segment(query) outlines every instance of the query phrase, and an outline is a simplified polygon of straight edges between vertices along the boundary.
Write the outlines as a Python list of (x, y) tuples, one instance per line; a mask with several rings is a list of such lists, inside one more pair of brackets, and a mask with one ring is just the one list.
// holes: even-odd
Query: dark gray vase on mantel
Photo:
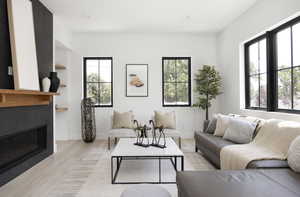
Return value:
[(51, 82), (50, 88), (50, 92), (57, 92), (58, 89), (60, 84), (60, 80), (57, 76), (57, 72), (50, 72), (50, 74), (49, 78)]

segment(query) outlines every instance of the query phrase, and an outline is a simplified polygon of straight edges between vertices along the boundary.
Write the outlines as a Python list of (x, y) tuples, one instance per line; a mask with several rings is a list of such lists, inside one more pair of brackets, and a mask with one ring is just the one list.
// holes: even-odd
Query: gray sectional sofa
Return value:
[[(295, 172), (290, 169), (287, 161), (275, 160), (261, 160), (248, 163), (247, 170), (227, 171), (223, 171), (219, 170), (215, 171), (192, 171), (178, 172), (177, 175), (178, 197), (260, 197), (300, 197), (300, 174)], [(204, 157), (208, 159), (216, 168), (220, 168), (220, 152), (223, 147), (236, 144), (235, 143), (213, 135), (212, 133), (204, 132), (195, 132), (195, 147), (196, 151), (200, 150)]]
[(177, 177), (178, 193), (178, 197), (300, 197), (300, 175), (287, 168), (288, 169), (275, 169), (231, 171), (209, 171), (187, 172), (178, 172)]
[[(220, 153), (222, 148), (229, 145), (234, 145), (235, 143), (224, 139), (221, 137), (214, 136), (213, 134), (202, 132), (195, 132), (194, 139), (195, 137), (195, 146), (196, 151), (200, 150), (205, 158), (209, 160), (216, 168), (220, 168)], [(253, 169), (262, 168), (288, 168), (288, 164), (287, 161), (277, 160), (262, 160), (258, 161), (254, 161), (248, 164), (247, 168)]]

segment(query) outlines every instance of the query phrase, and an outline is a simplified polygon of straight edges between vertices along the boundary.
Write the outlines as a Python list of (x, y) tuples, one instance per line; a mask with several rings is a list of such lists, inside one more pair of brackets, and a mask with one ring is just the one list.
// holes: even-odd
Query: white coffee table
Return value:
[[(166, 159), (170, 160), (176, 172), (178, 169), (177, 163), (178, 165), (177, 159), (180, 158), (181, 164), (181, 171), (184, 171), (184, 155), (172, 138), (166, 138), (166, 145), (167, 147), (163, 149), (151, 146), (146, 148), (134, 145), (137, 139), (131, 138), (121, 138), (113, 151), (111, 155), (111, 176), (112, 184), (139, 184), (143, 183), (144, 184), (174, 184), (177, 182), (166, 182), (162, 181), (161, 174), (161, 160)], [(158, 160), (159, 166), (159, 180), (156, 182), (120, 182), (116, 181), (120, 168), (122, 160)], [(114, 170), (114, 162), (116, 162), (117, 167)]]

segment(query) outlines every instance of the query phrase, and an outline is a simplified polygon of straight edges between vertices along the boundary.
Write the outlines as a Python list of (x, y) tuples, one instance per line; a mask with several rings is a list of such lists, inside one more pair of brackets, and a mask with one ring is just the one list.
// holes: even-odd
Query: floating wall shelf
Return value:
[(65, 70), (67, 68), (65, 66), (60, 64), (56, 64), (55, 67), (55, 69), (60, 70)]
[(2, 89), (0, 89), (0, 107), (16, 107), (25, 106), (44, 105), (48, 105), (52, 102), (53, 96), (58, 95), (60, 95), (58, 93), (44, 92), (37, 91), (23, 90)]
[(68, 108), (66, 107), (56, 107), (56, 112), (63, 112), (68, 111)]

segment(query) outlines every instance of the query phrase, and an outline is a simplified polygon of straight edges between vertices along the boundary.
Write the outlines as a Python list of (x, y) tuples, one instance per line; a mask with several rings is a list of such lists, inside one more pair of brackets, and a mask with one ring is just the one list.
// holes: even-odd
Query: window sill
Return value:
[(277, 117), (278, 116), (282, 116), (293, 117), (298, 116), (299, 119), (300, 112), (291, 112), (275, 111), (268, 111), (260, 109), (261, 110), (256, 109), (258, 110), (250, 109), (240, 109), (241, 112), (248, 113), (263, 114), (267, 114), (271, 116), (273, 115)]
[(113, 105), (95, 105), (92, 107), (97, 108), (113, 108)]
[(179, 107), (184, 107), (189, 108), (192, 106), (190, 105), (163, 105), (163, 107), (169, 107), (171, 108), (176, 107), (174, 108)]

